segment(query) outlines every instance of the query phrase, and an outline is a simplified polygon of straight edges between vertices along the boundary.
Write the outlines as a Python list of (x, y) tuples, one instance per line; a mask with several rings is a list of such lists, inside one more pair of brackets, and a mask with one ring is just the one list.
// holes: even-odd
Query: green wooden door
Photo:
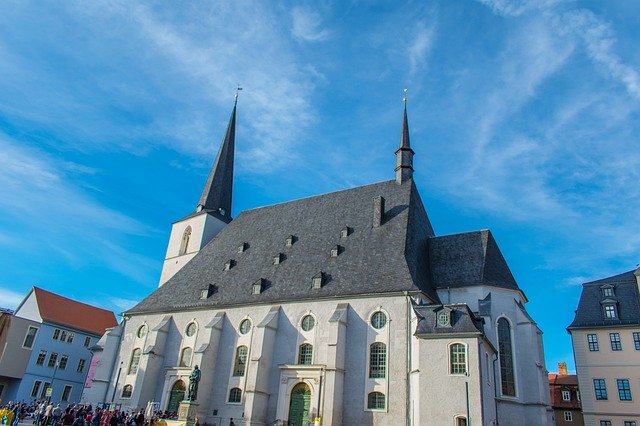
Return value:
[(298, 383), (293, 389), (291, 395), (288, 423), (289, 426), (309, 426), (309, 418), (311, 395), (309, 387), (304, 383)]
[(167, 407), (167, 412), (177, 412), (179, 407), (180, 402), (184, 400), (185, 392), (185, 384), (181, 381), (177, 381), (172, 387), (170, 392), (169, 401)]

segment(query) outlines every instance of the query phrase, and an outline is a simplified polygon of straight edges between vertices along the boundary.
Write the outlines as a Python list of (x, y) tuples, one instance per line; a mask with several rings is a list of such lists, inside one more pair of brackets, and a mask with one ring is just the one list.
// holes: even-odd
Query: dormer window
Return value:
[(289, 235), (286, 239), (285, 241), (285, 245), (288, 247), (292, 246), (297, 240), (297, 239), (294, 235)]
[(284, 259), (284, 255), (282, 253), (278, 253), (277, 255), (273, 257), (273, 264), (276, 265), (280, 264)]
[(350, 227), (346, 226), (341, 230), (340, 235), (341, 238), (346, 238), (351, 234), (353, 230)]
[(264, 284), (263, 286), (264, 280), (262, 277), (255, 282), (254, 283), (252, 287), (252, 294), (255, 295), (260, 294), (263, 290)]
[(225, 261), (224, 269), (225, 271), (229, 271), (231, 269), (236, 265), (236, 261), (233, 259), (231, 259), (226, 262)]
[(446, 327), (450, 326), (451, 323), (450, 318), (450, 312), (446, 309), (442, 309), (437, 315), (437, 325), (441, 327)]
[(608, 298), (614, 297), (615, 296), (614, 291), (614, 287), (610, 285), (605, 286), (601, 287), (603, 295), (603, 297)]
[(616, 308), (614, 304), (606, 304), (604, 305), (603, 306), (605, 319), (616, 319), (617, 315)]
[(210, 297), (217, 292), (217, 286), (213, 284), (209, 284), (208, 286), (202, 289), (200, 295), (200, 299), (206, 299)]
[(313, 289), (320, 289), (324, 284), (324, 274), (323, 272), (319, 272), (319, 273), (312, 277), (312, 285)]
[(237, 252), (240, 253), (242, 253), (246, 251), (248, 248), (248, 243), (244, 242), (238, 246)]
[(226, 210), (222, 208), (219, 208), (218, 211), (221, 216), (225, 216), (226, 212)]
[(336, 245), (335, 247), (331, 249), (330, 256), (333, 257), (338, 257), (338, 255), (342, 252), (342, 248), (340, 245)]

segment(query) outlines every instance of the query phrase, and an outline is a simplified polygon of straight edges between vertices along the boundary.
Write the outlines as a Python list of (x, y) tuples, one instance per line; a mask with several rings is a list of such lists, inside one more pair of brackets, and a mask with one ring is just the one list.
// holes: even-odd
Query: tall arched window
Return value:
[(370, 359), (369, 378), (386, 378), (386, 346), (384, 343), (376, 342), (370, 345)]
[(386, 399), (384, 394), (380, 392), (372, 392), (368, 394), (367, 403), (367, 408), (374, 410), (384, 410), (386, 406)]
[(180, 248), (179, 255), (183, 255), (187, 253), (188, 246), (192, 230), (191, 226), (188, 226), (185, 230), (183, 234), (183, 235)]
[(312, 358), (313, 348), (311, 344), (306, 343), (299, 346), (299, 355), (298, 364), (304, 365), (308, 365), (312, 364)]
[(242, 390), (239, 388), (232, 388), (229, 393), (228, 403), (239, 403), (241, 402)]
[(500, 318), (497, 323), (500, 370), (501, 384), (502, 394), (508, 396), (516, 396), (513, 357), (513, 349), (510, 326), (509, 322), (504, 318)]
[(130, 398), (132, 394), (132, 385), (125, 385), (123, 388), (121, 396), (123, 398)]
[(192, 349), (189, 347), (187, 347), (182, 350), (179, 365), (181, 367), (189, 367), (191, 363), (192, 353)]
[(464, 344), (457, 343), (450, 345), (450, 374), (466, 374), (467, 370), (466, 365), (466, 348)]
[(233, 376), (244, 376), (245, 372), (247, 358), (248, 350), (247, 346), (241, 346), (237, 348), (233, 372)]
[(141, 354), (141, 349), (138, 348), (133, 350), (129, 366), (128, 373), (129, 375), (136, 374), (137, 372)]

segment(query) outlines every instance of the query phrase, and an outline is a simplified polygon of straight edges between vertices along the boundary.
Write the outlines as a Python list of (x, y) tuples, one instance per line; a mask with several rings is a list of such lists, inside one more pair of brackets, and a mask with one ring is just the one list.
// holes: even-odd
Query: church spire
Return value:
[(404, 112), (402, 130), (400, 144), (399, 148), (395, 151), (396, 157), (396, 166), (395, 170), (396, 174), (396, 181), (399, 185), (411, 179), (412, 179), (413, 171), (413, 159), (414, 151), (410, 148), (410, 142), (409, 133), (406, 104), (407, 103), (406, 90), (405, 88), (405, 96), (403, 97), (404, 107)]
[(235, 102), (228, 125), (224, 139), (217, 154), (215, 161), (204, 187), (196, 209), (197, 212), (204, 210), (211, 211), (226, 222), (231, 220), (231, 213), (233, 178), (235, 138), (236, 114), (238, 92), (236, 92)]

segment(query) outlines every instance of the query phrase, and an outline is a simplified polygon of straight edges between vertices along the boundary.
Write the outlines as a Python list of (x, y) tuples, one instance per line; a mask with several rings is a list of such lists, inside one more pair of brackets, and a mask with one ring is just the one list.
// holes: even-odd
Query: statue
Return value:
[(189, 384), (188, 395), (187, 400), (192, 402), (197, 400), (197, 396), (198, 385), (201, 377), (201, 372), (198, 366), (199, 365), (195, 365), (189, 378)]

